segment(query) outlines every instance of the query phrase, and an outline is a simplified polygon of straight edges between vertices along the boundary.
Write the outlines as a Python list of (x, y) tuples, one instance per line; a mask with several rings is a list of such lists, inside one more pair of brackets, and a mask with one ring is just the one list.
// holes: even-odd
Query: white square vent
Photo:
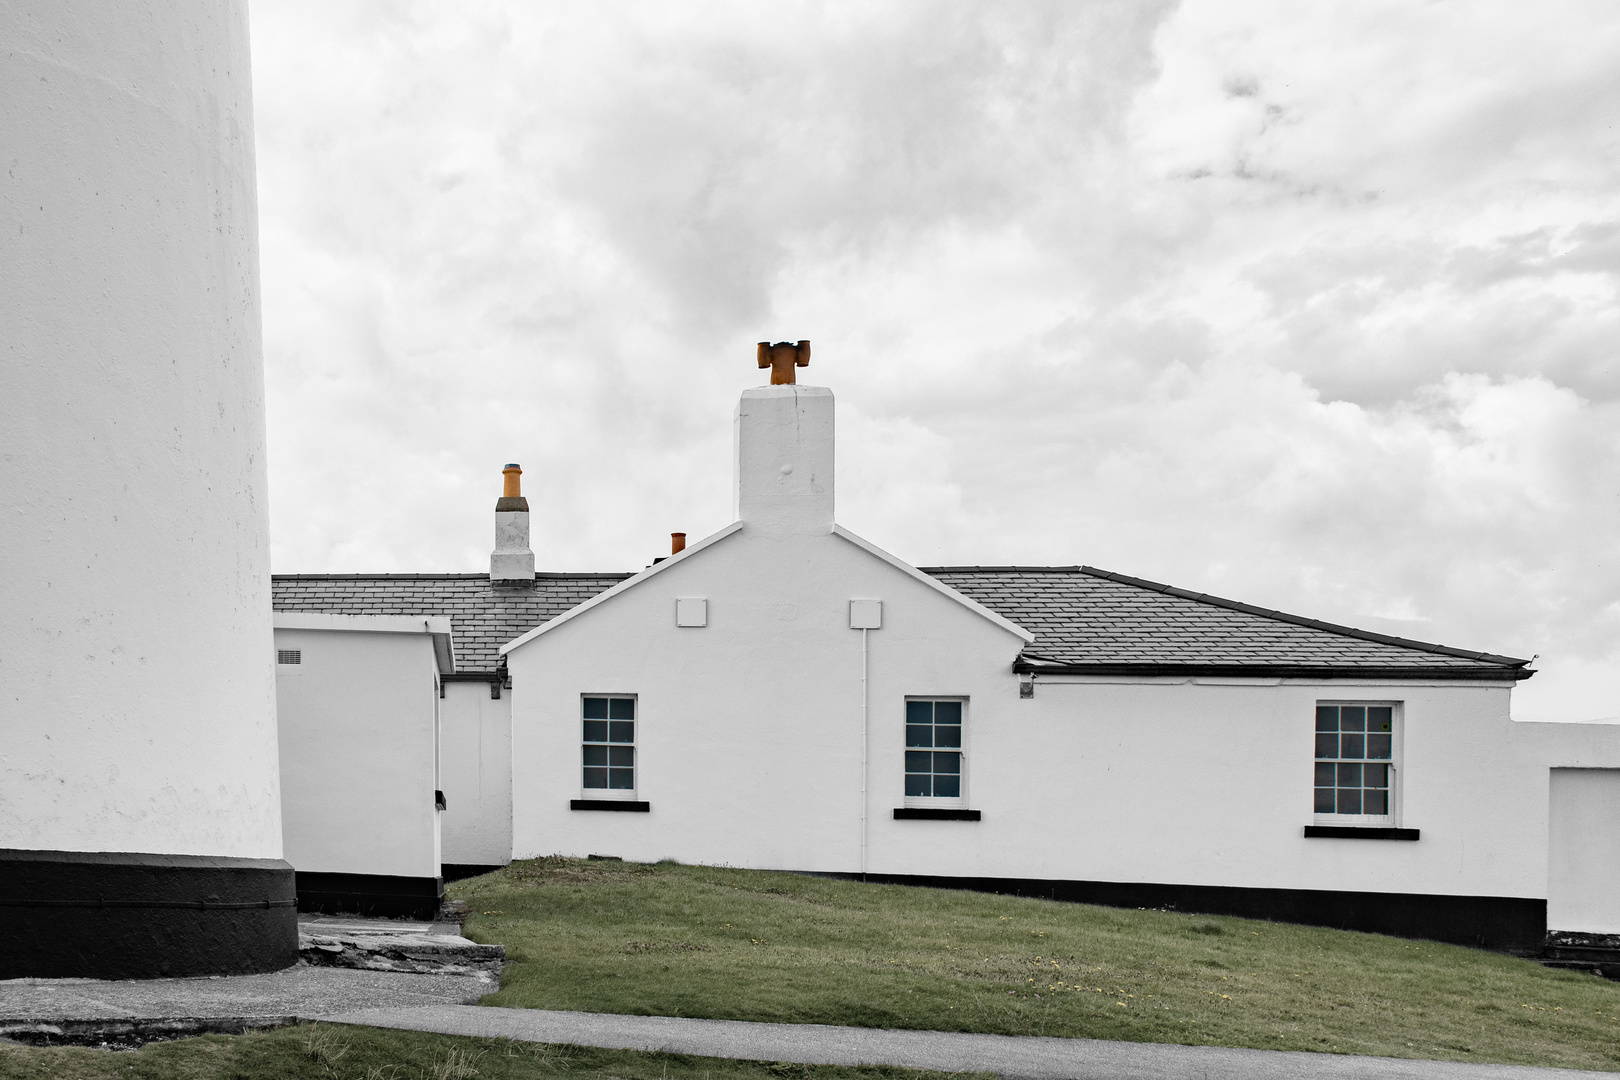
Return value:
[(707, 598), (676, 598), (676, 621), (678, 627), (707, 627)]
[(850, 628), (861, 629), (871, 629), (882, 628), (882, 601), (874, 599), (851, 599), (849, 608)]

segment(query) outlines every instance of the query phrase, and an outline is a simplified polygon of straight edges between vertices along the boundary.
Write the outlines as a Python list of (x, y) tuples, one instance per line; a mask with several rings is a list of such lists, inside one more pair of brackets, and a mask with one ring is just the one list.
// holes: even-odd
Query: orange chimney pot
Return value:
[(520, 478), (522, 471), (518, 464), (508, 464), (503, 468), (504, 480), (503, 498), (514, 498), (521, 497)]
[(793, 385), (797, 382), (795, 368), (808, 366), (810, 359), (810, 343), (807, 339), (796, 342), (758, 342), (757, 360), (759, 369), (771, 368), (771, 385)]
[(682, 532), (672, 532), (671, 537), (671, 555), (678, 554), (684, 550), (686, 545), (686, 533)]

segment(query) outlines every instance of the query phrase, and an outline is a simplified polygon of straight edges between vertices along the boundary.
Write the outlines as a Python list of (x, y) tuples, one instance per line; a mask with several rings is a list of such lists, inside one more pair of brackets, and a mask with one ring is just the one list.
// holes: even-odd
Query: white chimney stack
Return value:
[(497, 501), (495, 547), (490, 558), (490, 578), (493, 585), (532, 586), (535, 578), (535, 557), (529, 545), (530, 539), (529, 509), (520, 487), (521, 467), (515, 463), (506, 465), (503, 472), (505, 478), (503, 496)]
[(773, 366), (773, 385), (749, 389), (741, 395), (735, 418), (735, 484), (737, 517), (751, 528), (777, 535), (832, 532), (834, 517), (834, 397), (828, 388), (796, 385), (792, 368), (808, 363), (809, 342), (760, 345), (760, 367)]

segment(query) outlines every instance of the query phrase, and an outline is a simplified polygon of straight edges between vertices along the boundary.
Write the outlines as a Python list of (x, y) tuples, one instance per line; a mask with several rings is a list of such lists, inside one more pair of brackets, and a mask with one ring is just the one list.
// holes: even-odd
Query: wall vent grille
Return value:
[(277, 650), (277, 663), (283, 665), (297, 665), (301, 664), (301, 650), (295, 649), (288, 650)]

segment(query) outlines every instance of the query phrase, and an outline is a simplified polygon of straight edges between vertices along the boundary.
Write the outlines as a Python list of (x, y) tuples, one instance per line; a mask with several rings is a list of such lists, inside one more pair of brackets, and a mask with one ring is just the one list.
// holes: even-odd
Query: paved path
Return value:
[(1587, 1080), (1620, 1074), (1583, 1071), (1293, 1052), (1049, 1038), (687, 1019), (469, 1006), (440, 1005), (414, 1008), (365, 1009), (322, 1015), (324, 1021), (469, 1036), (770, 1061), (849, 1065), (873, 1064), (953, 1071), (982, 1071), (1031, 1080), (1406, 1080)]
[[(315, 1018), (334, 1012), (362, 1009), (474, 1003), (498, 988), (499, 965), (433, 964), (411, 966), (386, 962), (386, 957), (344, 966), (300, 964), (280, 971), (256, 975), (138, 980), (22, 979), (0, 981), (0, 1030), (64, 1022), (91, 1027), (95, 1021), (282, 1020), (296, 1016)], [(437, 942), (475, 952), (485, 949), (461, 938), (458, 924), (301, 914), (298, 919), (302, 946), (314, 938), (329, 939), (340, 952), (344, 943), (401, 943), (408, 949)]]
[(471, 1003), (499, 988), (493, 977), (421, 974), (300, 966), (273, 973), (215, 978), (185, 978), (109, 981), (85, 979), (21, 979), (0, 981), (0, 1029), (9, 1023), (36, 1021), (63, 1021), (301, 1017), (318, 1018), (327, 1013), (379, 1007), (407, 1007)]

